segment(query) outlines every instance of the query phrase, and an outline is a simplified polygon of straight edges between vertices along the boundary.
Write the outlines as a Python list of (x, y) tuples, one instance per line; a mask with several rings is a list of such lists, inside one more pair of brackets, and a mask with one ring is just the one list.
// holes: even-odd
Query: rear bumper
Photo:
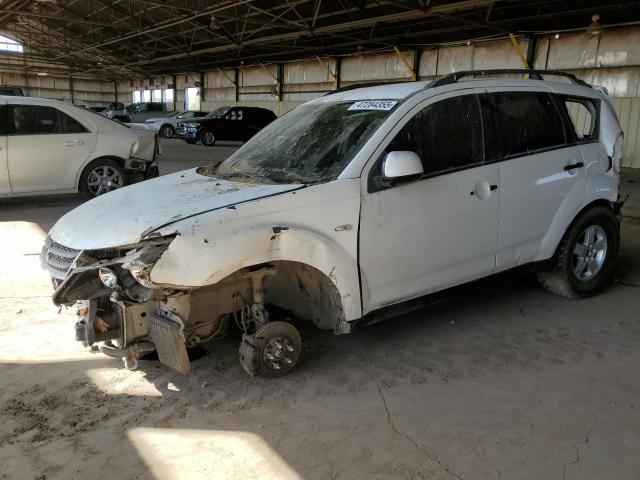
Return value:
[(136, 158), (130, 157), (125, 163), (125, 170), (127, 173), (128, 183), (134, 183), (151, 178), (159, 177), (159, 171), (157, 163), (157, 159), (161, 154), (161, 150), (159, 142), (159, 138), (156, 133), (154, 136), (154, 147), (152, 160)]

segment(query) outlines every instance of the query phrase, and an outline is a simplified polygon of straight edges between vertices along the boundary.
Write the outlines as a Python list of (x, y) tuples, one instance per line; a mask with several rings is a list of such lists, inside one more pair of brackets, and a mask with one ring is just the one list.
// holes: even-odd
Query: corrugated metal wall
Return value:
[(613, 104), (621, 123), (625, 136), (625, 142), (623, 166), (630, 168), (640, 168), (640, 97), (635, 97), (631, 98), (627, 97), (619, 97), (613, 99)]
[[(278, 66), (273, 64), (256, 65), (237, 69), (219, 69), (200, 74), (178, 75), (175, 82), (177, 109), (184, 108), (184, 88), (192, 87), (202, 79), (203, 83), (201, 108), (207, 110), (235, 104), (268, 108), (280, 116), (304, 102), (321, 96), (335, 89), (339, 76), (341, 87), (356, 83), (410, 80), (415, 70), (421, 79), (430, 79), (456, 71), (471, 69), (522, 68), (522, 63), (518, 53), (508, 39), (473, 44), (441, 47), (423, 50), (417, 57), (412, 51), (402, 51), (403, 59), (395, 52), (371, 54), (359, 54), (339, 59), (327, 58), (285, 63), (282, 67), (282, 85), (278, 86)], [(626, 143), (624, 166), (640, 169), (640, 32), (640, 27), (604, 29), (601, 35), (593, 36), (584, 32), (538, 37), (534, 67), (542, 69), (559, 69), (571, 71), (588, 82), (607, 87), (612, 97), (625, 131)], [(152, 88), (165, 88), (172, 83), (172, 77), (160, 77), (149, 81), (139, 80), (119, 87), (120, 97), (130, 101), (131, 91)], [(520, 39), (520, 47), (523, 53), (528, 49), (528, 40)], [(238, 85), (233, 84), (237, 75)]]
[(115, 82), (81, 78), (72, 78), (53, 74), (39, 75), (35, 72), (30, 72), (27, 76), (22, 72), (0, 72), (0, 84), (18, 86), (22, 88), (26, 95), (30, 96), (50, 98), (73, 102), (78, 105), (95, 106), (107, 105), (115, 100)]

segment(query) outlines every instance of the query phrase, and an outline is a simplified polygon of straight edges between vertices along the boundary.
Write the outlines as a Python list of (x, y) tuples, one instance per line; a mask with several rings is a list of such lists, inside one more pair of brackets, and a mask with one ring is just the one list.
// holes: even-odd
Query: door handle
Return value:
[(63, 145), (71, 147), (75, 145), (76, 143), (75, 141), (69, 140), (65, 140), (64, 142), (63, 140)]
[(498, 189), (498, 184), (490, 184), (485, 181), (476, 183), (475, 189), (470, 192), (470, 195), (475, 196), (481, 200), (486, 198), (490, 196), (491, 192), (492, 192)]
[(571, 171), (571, 170), (584, 167), (584, 163), (582, 162), (578, 162), (574, 164), (569, 164), (564, 167), (564, 170), (567, 171)]
[(77, 145), (84, 145), (84, 141), (80, 140), (76, 140), (75, 143)]

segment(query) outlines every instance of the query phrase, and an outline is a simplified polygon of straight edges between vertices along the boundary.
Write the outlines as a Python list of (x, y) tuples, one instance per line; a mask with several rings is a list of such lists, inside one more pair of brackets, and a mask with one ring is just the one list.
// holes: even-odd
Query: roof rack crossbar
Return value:
[(586, 82), (578, 78), (573, 74), (567, 72), (555, 70), (521, 69), (489, 69), (485, 70), (472, 70), (456, 72), (447, 75), (439, 79), (433, 81), (429, 86), (429, 88), (455, 83), (462, 78), (474, 76), (483, 76), (499, 74), (529, 74), (529, 79), (539, 80), (543, 80), (542, 75), (562, 76), (568, 78), (575, 84), (589, 86)]

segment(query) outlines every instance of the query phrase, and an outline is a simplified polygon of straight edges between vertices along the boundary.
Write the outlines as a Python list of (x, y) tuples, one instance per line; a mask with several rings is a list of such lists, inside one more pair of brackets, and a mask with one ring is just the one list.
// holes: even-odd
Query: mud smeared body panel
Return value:
[[(278, 184), (254, 184), (228, 181), (200, 175), (193, 169), (161, 177), (106, 194), (87, 202), (61, 218), (51, 230), (50, 235), (57, 242), (70, 248), (76, 248), (85, 250), (106, 248), (136, 243), (160, 226), (167, 225), (192, 215), (301, 188), (301, 185)], [(81, 236), (76, 235), (78, 231), (99, 232), (101, 234)]]

